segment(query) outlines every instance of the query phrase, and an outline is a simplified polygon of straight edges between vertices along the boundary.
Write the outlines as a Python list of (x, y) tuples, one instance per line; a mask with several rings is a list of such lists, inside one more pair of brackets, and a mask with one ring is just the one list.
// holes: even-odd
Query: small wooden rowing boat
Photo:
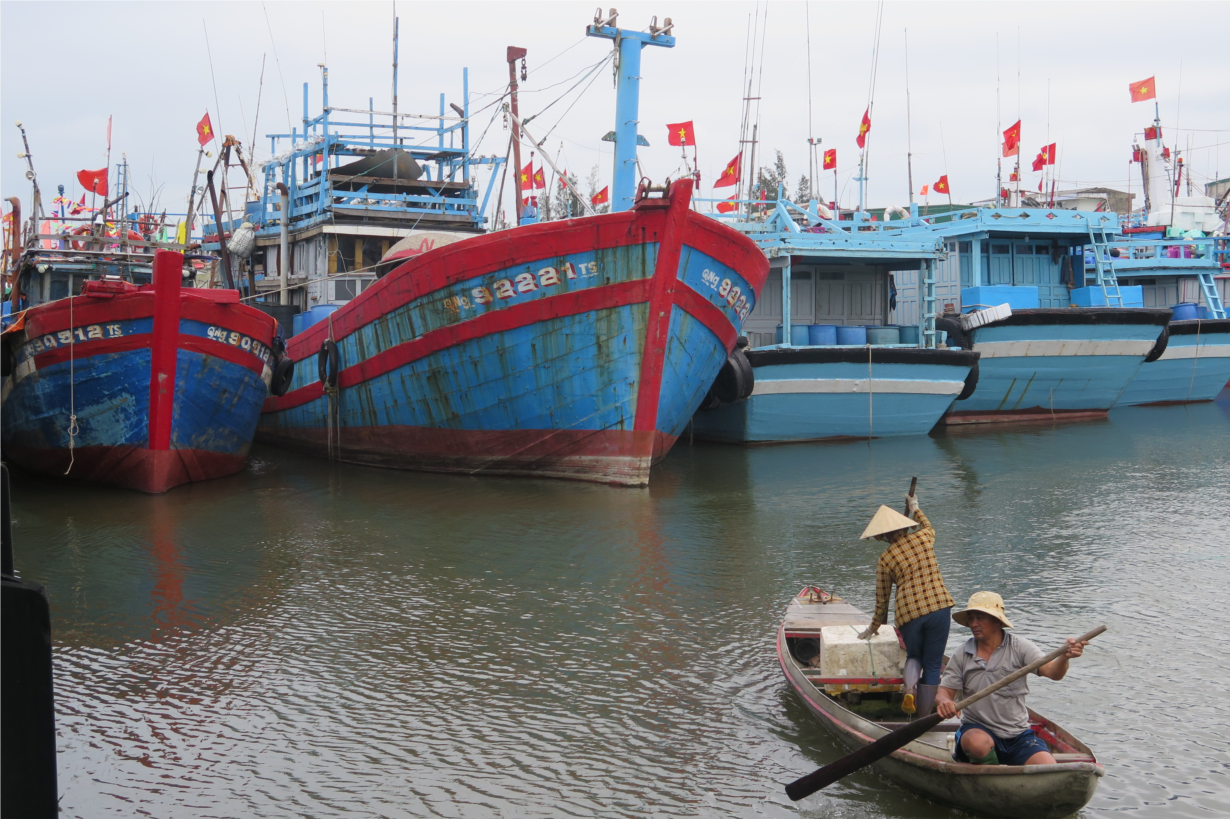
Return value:
[[(1031, 727), (1046, 743), (1058, 762), (1053, 765), (1017, 766), (982, 766), (953, 762), (952, 751), (959, 720), (944, 721), (934, 730), (876, 763), (874, 769), (896, 783), (935, 800), (984, 816), (1044, 819), (1070, 816), (1090, 801), (1105, 770), (1087, 747), (1052, 721), (1030, 710)], [(865, 628), (871, 617), (840, 598), (808, 586), (791, 601), (777, 636), (778, 657), (786, 678), (813, 714), (850, 750), (862, 748), (904, 724), (909, 718), (900, 709), (902, 680), (900, 668), (878, 669), (877, 677), (829, 676), (820, 667), (821, 629), (833, 626)]]

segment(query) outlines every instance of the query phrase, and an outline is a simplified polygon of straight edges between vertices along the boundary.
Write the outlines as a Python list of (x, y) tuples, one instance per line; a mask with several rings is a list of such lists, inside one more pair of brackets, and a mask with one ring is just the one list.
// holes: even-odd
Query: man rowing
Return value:
[[(965, 709), (964, 715), (956, 710), (955, 701), (971, 695), (1041, 658), (1045, 655), (1033, 642), (1005, 631), (1013, 626), (1006, 617), (1002, 597), (994, 592), (981, 591), (972, 595), (966, 608), (953, 614), (952, 619), (970, 629), (973, 636), (951, 657), (940, 682), (935, 711), (946, 719), (962, 715), (962, 723), (956, 735), (955, 761), (983, 765), (1035, 765), (1056, 763), (1046, 745), (1031, 729), (1025, 698), (1028, 693), (1028, 681), (1024, 677)], [(1079, 657), (1088, 643), (1069, 638), (1066, 653), (1039, 668), (1037, 674), (1057, 681), (1065, 678), (1071, 658)]]
[[(906, 494), (908, 518), (882, 505), (862, 535), (862, 539), (873, 537), (890, 545), (880, 556), (877, 566), (876, 608), (871, 624), (858, 638), (869, 639), (887, 620), (890, 594), (896, 586), (895, 623), (906, 647), (905, 698), (901, 706), (907, 714), (917, 711), (919, 718), (928, 715), (936, 699), (942, 661), (950, 627), (950, 613), (954, 603), (945, 586), (934, 552), (935, 530), (920, 509), (915, 494)], [(917, 703), (913, 694), (916, 687)]]

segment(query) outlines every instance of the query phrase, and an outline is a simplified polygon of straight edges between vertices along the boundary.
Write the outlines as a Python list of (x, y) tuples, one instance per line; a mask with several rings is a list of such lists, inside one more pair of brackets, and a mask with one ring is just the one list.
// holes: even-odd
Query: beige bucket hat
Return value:
[(970, 598), (966, 608), (953, 614), (952, 619), (961, 625), (968, 626), (968, 614), (973, 611), (981, 612), (994, 617), (1000, 621), (1004, 627), (1013, 628), (1011, 622), (1006, 618), (1002, 596), (996, 593), (985, 591), (975, 592)]
[(919, 526), (918, 522), (906, 517), (887, 506), (883, 504), (873, 517), (859, 539), (865, 539), (907, 528)]

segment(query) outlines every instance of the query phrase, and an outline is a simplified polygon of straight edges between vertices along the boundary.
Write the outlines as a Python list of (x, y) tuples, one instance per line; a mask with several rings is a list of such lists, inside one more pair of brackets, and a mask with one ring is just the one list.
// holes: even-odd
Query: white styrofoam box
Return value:
[(821, 629), (820, 671), (825, 678), (846, 677), (856, 678), (889, 677), (901, 677), (905, 661), (905, 652), (900, 646), (894, 628), (885, 624), (870, 640), (859, 640), (857, 636), (863, 630), (864, 626), (829, 626)]
[(966, 331), (997, 321), (1010, 317), (1012, 313), (1011, 306), (1007, 303), (976, 311), (961, 315), (959, 320), (962, 327)]

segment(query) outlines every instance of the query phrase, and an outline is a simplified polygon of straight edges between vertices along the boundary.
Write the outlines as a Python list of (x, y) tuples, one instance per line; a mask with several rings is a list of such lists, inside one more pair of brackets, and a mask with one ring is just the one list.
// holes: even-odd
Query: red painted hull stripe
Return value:
[(738, 332), (725, 313), (685, 283), (676, 284), (673, 303), (699, 321), (717, 337), (729, 352), (733, 347), (738, 337)]
[[(31, 338), (75, 327), (152, 317), (154, 310), (154, 293), (148, 292), (116, 295), (112, 298), (88, 297), (74, 297), (71, 317), (66, 299), (26, 311), (26, 334)], [(247, 305), (219, 303), (207, 297), (191, 295), (193, 291), (184, 289), (181, 293), (180, 314), (182, 318), (218, 326), (247, 335), (267, 345), (271, 344), (276, 330), (276, 321), (266, 314)]]
[[(619, 307), (646, 301), (650, 282), (643, 279), (573, 292), (525, 303), (485, 314), (464, 322), (430, 331), (422, 336), (395, 346), (339, 372), (339, 387), (352, 387), (442, 350), (479, 338), (524, 327), (535, 323), (597, 310)], [(280, 397), (267, 397), (263, 412), (275, 412), (290, 409), (320, 398), (323, 394), (321, 382), (316, 381)], [(305, 360), (314, 363), (315, 353), (308, 351)]]
[[(114, 339), (95, 340), (67, 345), (34, 356), (36, 370), (70, 360), (70, 349), (76, 348), (72, 354), (76, 361), (80, 362), (89, 357), (150, 348), (152, 333), (141, 333)], [(265, 363), (250, 353), (244, 352), (228, 344), (194, 335), (178, 334), (178, 348), (219, 358), (246, 367), (259, 375), (263, 373)]]

